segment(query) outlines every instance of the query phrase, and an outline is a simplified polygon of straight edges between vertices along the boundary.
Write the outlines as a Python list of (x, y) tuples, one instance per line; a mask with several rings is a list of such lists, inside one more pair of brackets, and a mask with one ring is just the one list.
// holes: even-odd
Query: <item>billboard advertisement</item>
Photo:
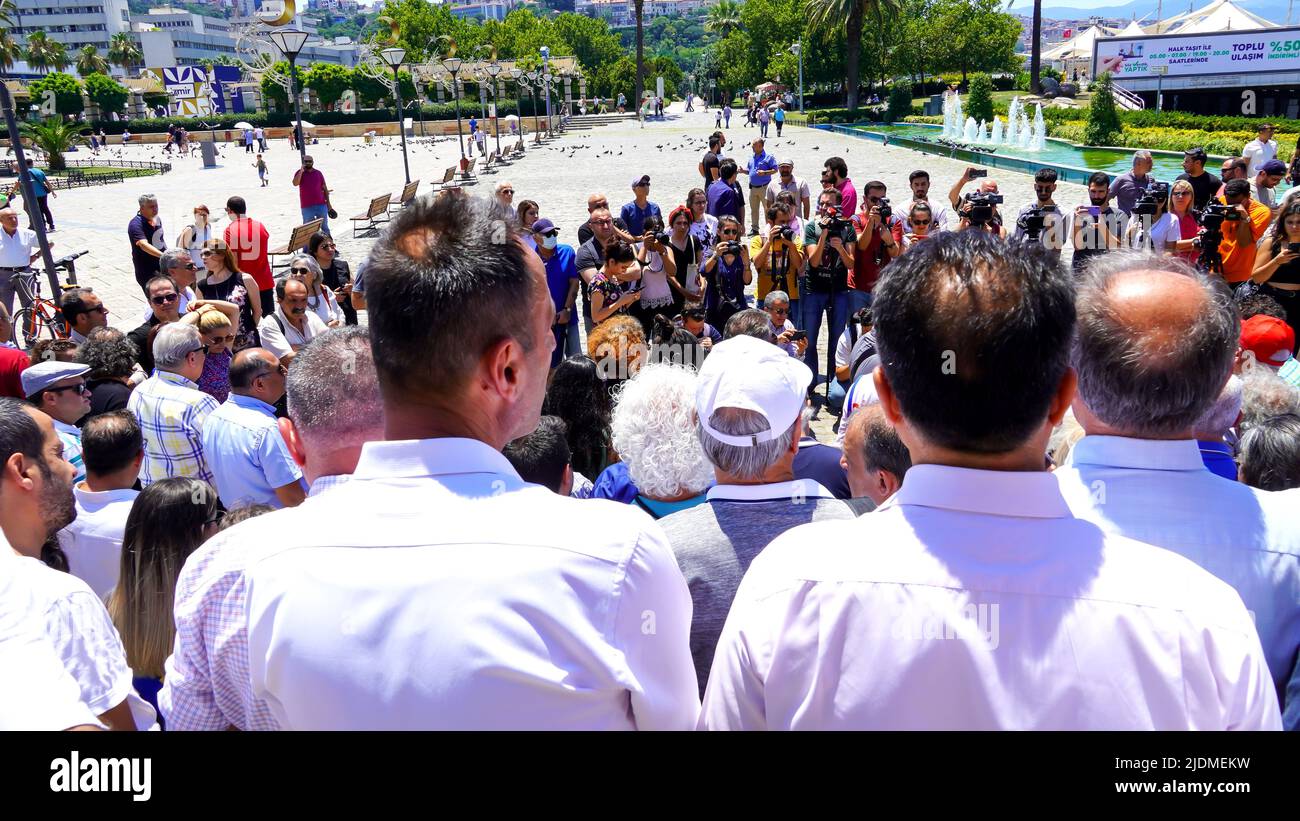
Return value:
[(161, 82), (170, 98), (169, 110), (172, 115), (189, 117), (228, 113), (244, 113), (243, 98), (237, 94), (232, 97), (233, 111), (226, 112), (223, 84), (234, 85), (240, 81), (240, 70), (235, 66), (214, 66), (211, 71), (201, 66), (172, 66), (146, 70)]
[(1095, 74), (1110, 71), (1117, 80), (1154, 78), (1161, 73), (1168, 77), (1261, 72), (1296, 72), (1300, 77), (1300, 27), (1292, 27), (1206, 34), (1194, 34), (1135, 37), (1098, 38), (1094, 44), (1093, 65)]

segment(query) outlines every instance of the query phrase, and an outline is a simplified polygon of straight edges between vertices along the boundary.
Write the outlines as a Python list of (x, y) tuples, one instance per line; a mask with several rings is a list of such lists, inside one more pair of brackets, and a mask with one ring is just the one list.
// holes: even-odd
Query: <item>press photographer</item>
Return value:
[(1023, 207), (1017, 215), (1013, 239), (1040, 243), (1059, 258), (1065, 246), (1067, 219), (1053, 198), (1057, 185), (1058, 173), (1049, 167), (1037, 170), (1034, 177), (1035, 201)]
[(817, 374), (816, 351), (824, 314), (828, 315), (829, 339), (838, 339), (849, 316), (848, 273), (853, 267), (857, 236), (850, 221), (841, 214), (841, 198), (838, 190), (831, 186), (819, 194), (817, 219), (808, 221), (805, 228), (804, 243), (808, 261), (805, 291), (801, 294), (804, 316), (804, 328), (808, 333), (809, 344), (803, 360)]
[(894, 214), (883, 181), (873, 180), (867, 184), (861, 210), (851, 218), (857, 237), (853, 269), (849, 279), (850, 309), (855, 311), (870, 304), (872, 291), (884, 267), (901, 253), (904, 230), (903, 220)]
[(1228, 210), (1222, 211), (1208, 207), (1201, 217), (1202, 228), (1209, 234), (1209, 225), (1221, 216), (1225, 224), (1221, 224), (1222, 238), (1218, 248), (1222, 261), (1222, 272), (1227, 282), (1235, 284), (1249, 279), (1255, 267), (1256, 255), (1256, 244), (1263, 235), (1271, 220), (1270, 209), (1250, 198), (1250, 183), (1242, 178), (1231, 181), (1224, 186), (1224, 200)]
[(798, 287), (799, 273), (803, 266), (804, 258), (801, 237), (789, 226), (790, 218), (789, 207), (784, 200), (777, 200), (776, 204), (766, 209), (766, 229), (750, 241), (750, 256), (757, 274), (756, 299), (762, 303), (769, 292), (776, 291), (784, 292), (788, 296), (789, 318), (797, 329), (802, 325)]
[(1110, 177), (1102, 172), (1096, 172), (1089, 178), (1088, 187), (1089, 204), (1079, 206), (1074, 212), (1072, 239), (1074, 250), (1071, 269), (1079, 273), (1091, 258), (1112, 250), (1118, 250), (1123, 246), (1122, 237), (1124, 233), (1123, 216), (1109, 205)]

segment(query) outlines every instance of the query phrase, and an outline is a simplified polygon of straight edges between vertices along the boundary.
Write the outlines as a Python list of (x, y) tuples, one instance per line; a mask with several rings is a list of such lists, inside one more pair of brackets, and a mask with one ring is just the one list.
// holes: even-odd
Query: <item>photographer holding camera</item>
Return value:
[(1276, 217), (1271, 241), (1266, 241), (1259, 254), (1260, 258), (1252, 273), (1252, 281), (1259, 284), (1259, 291), (1277, 300), (1286, 312), (1286, 321), (1293, 329), (1300, 328), (1300, 200), (1294, 200), (1283, 208)]
[[(1273, 219), (1269, 208), (1251, 199), (1249, 181), (1236, 178), (1225, 185), (1223, 198), (1228, 208), (1222, 219), (1229, 224), (1222, 227), (1222, 239), (1219, 246), (1219, 252), (1222, 257), (1222, 272), (1226, 281), (1232, 285), (1250, 279), (1256, 263), (1256, 245)], [(1207, 216), (1216, 210), (1211, 205), (1202, 216), (1203, 228)]]
[(1111, 185), (1110, 192), (1118, 210), (1130, 216), (1134, 213), (1135, 204), (1145, 191), (1149, 189), (1154, 178), (1150, 176), (1153, 166), (1153, 158), (1150, 151), (1143, 149), (1134, 153), (1131, 170), (1116, 177)]
[(805, 225), (804, 246), (808, 264), (804, 291), (801, 295), (804, 315), (804, 328), (808, 333), (809, 344), (804, 359), (814, 374), (818, 373), (816, 357), (817, 345), (824, 314), (828, 316), (829, 332), (828, 339), (837, 340), (842, 333), (849, 316), (848, 272), (853, 269), (857, 237), (851, 221), (840, 214), (842, 201), (838, 190), (832, 186), (819, 194), (817, 217)]
[[(975, 228), (1005, 237), (1006, 233), (1000, 212), (997, 206), (1003, 202), (996, 182), (986, 177), (987, 170), (972, 167), (966, 169), (950, 191), (949, 198), (957, 215), (957, 231)], [(981, 179), (977, 191), (966, 195), (961, 194), (962, 188), (973, 179)]]
[(1179, 257), (1194, 265), (1198, 255), (1196, 243), (1200, 230), (1193, 207), (1194, 199), (1194, 189), (1188, 180), (1176, 180), (1170, 188), (1167, 211), (1153, 223), (1150, 232), (1151, 243), (1158, 253)]
[(1082, 271), (1089, 259), (1107, 251), (1120, 249), (1123, 245), (1121, 237), (1124, 233), (1121, 214), (1108, 205), (1111, 179), (1103, 172), (1096, 172), (1089, 177), (1088, 188), (1089, 204), (1078, 206), (1074, 212), (1072, 239), (1074, 250), (1071, 268), (1076, 272)]
[(732, 315), (748, 307), (744, 293), (745, 286), (753, 282), (748, 249), (741, 241), (742, 228), (739, 220), (732, 216), (721, 216), (719, 220), (720, 241), (714, 246), (714, 253), (704, 263), (700, 273), (706, 282), (704, 305), (709, 325), (720, 328), (724, 327)]
[(636, 259), (641, 269), (641, 296), (638, 302), (629, 309), (629, 313), (639, 320), (649, 337), (654, 326), (654, 316), (660, 313), (673, 316), (680, 312), (684, 306), (684, 298), (678, 296), (672, 285), (677, 285), (675, 257), (668, 249), (669, 234), (665, 233), (662, 220), (657, 216), (648, 216), (643, 219), (643, 234), (640, 240), (634, 247)]
[(1018, 212), (1013, 239), (1039, 242), (1059, 259), (1066, 241), (1067, 218), (1052, 198), (1057, 187), (1058, 174), (1054, 169), (1041, 168), (1034, 175), (1035, 202), (1026, 205)]
[(885, 184), (877, 179), (867, 184), (861, 210), (851, 218), (857, 237), (853, 269), (849, 277), (850, 310), (855, 311), (870, 305), (872, 291), (881, 274), (881, 269), (901, 253), (904, 228), (901, 218), (893, 215)]
[[(1129, 212), (1120, 211), (1128, 217), (1124, 240), (1124, 245), (1129, 248), (1149, 251), (1154, 249), (1159, 255), (1164, 253), (1163, 239), (1159, 244), (1154, 240), (1153, 233), (1155, 227), (1161, 223), (1166, 212), (1166, 206), (1170, 199), (1171, 185), (1148, 177), (1149, 185), (1135, 200)], [(1116, 187), (1112, 181), (1110, 190), (1113, 197)], [(1187, 202), (1190, 207), (1190, 194)], [(1186, 185), (1190, 192), (1190, 184)]]
[(803, 324), (799, 311), (798, 278), (804, 262), (802, 238), (789, 227), (789, 206), (782, 200), (766, 209), (767, 226), (765, 230), (750, 240), (750, 256), (757, 274), (756, 299), (762, 302), (769, 292), (780, 291), (787, 295), (790, 319), (795, 323), (792, 328)]

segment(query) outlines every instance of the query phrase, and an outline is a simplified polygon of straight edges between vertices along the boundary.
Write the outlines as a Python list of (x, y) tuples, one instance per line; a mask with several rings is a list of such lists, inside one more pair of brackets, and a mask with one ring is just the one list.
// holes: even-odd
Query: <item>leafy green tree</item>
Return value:
[(907, 116), (911, 114), (911, 105), (913, 93), (912, 84), (905, 80), (896, 80), (891, 88), (888, 99), (887, 120), (891, 122), (900, 122)]
[(897, 12), (899, 0), (808, 0), (808, 24), (810, 28), (822, 30), (844, 28), (846, 38), (845, 71), (847, 97), (846, 105), (849, 110), (856, 110), (858, 103), (858, 92), (861, 80), (860, 69), (864, 20), (869, 14), (881, 19), (885, 14)]
[(723, 100), (730, 101), (737, 91), (748, 84), (747, 60), (746, 58), (751, 46), (748, 36), (743, 30), (734, 30), (716, 44), (715, 49), (719, 71), (717, 77), (718, 86), (723, 93)]
[(751, 46), (746, 58), (746, 70), (745, 85), (752, 86), (775, 78), (779, 75), (784, 83), (797, 83), (797, 59), (791, 64), (793, 71), (769, 71), (769, 65), (781, 55), (789, 53), (789, 47), (803, 36), (806, 16), (804, 0), (748, 0), (740, 11), (741, 29), (750, 41)]
[(72, 116), (82, 112), (83, 108), (81, 83), (73, 76), (59, 72), (53, 72), (30, 84), (29, 92), (33, 100), (42, 100), (47, 90), (53, 91), (55, 96), (55, 107), (57, 112), (62, 115)]
[(108, 62), (93, 44), (87, 44), (78, 51), (75, 61), (75, 65), (79, 74), (84, 77), (97, 73), (104, 74), (109, 70)]
[(436, 41), (439, 36), (449, 35), (455, 37), (462, 50), (457, 52), (459, 56), (468, 57), (468, 48), (471, 44), (456, 36), (460, 29), (446, 4), (435, 5), (424, 0), (387, 0), (380, 14), (395, 21), (400, 27), (399, 44), (405, 48), (408, 60), (418, 63), (433, 58), (440, 47)]
[[(290, 101), (285, 86), (278, 80), (289, 75), (289, 65), (287, 61), (278, 61), (263, 73), (260, 83), (260, 90), (263, 97), (274, 102), (280, 110), (284, 110)], [(298, 77), (301, 81), (301, 73)]]
[(966, 106), (966, 111), (968, 115), (977, 121), (991, 122), (994, 114), (992, 95), (993, 89), (992, 81), (988, 74), (978, 73), (971, 77), (969, 83), (969, 94)]
[(1114, 99), (1112, 78), (1110, 72), (1105, 72), (1094, 81), (1084, 140), (1088, 145), (1119, 145), (1122, 134), (1122, 124)]
[(135, 65), (140, 65), (143, 61), (142, 53), (129, 32), (119, 32), (111, 37), (109, 42), (108, 59), (111, 64), (119, 66), (126, 70)]
[(101, 110), (101, 116), (107, 117), (108, 113), (122, 111), (125, 107), (130, 95), (129, 90), (124, 86), (105, 74), (96, 72), (86, 76), (84, 80), (87, 96)]
[(61, 43), (50, 39), (44, 31), (35, 31), (27, 36), (26, 61), (30, 67), (44, 73), (52, 69), (58, 71), (69, 64), (65, 46)]
[(938, 0), (933, 12), (931, 25), (938, 36), (939, 50), (938, 60), (942, 69), (960, 69), (964, 84), (970, 71), (998, 72), (1018, 69), (1021, 61), (1015, 53), (1015, 45), (1020, 38), (1021, 26), (1017, 19), (1003, 12), (1001, 0)]
[(300, 77), (305, 87), (313, 90), (326, 110), (332, 110), (334, 105), (345, 92), (353, 86), (353, 71), (341, 65), (329, 63), (314, 63)]
[(0, 74), (12, 68), (15, 63), (22, 58), (22, 48), (7, 30), (0, 30)]
[(593, 74), (600, 68), (617, 62), (624, 52), (618, 37), (610, 32), (607, 21), (583, 15), (564, 13), (554, 19), (553, 24), (556, 30), (586, 72)]
[(58, 117), (51, 117), (41, 121), (20, 123), (20, 135), (49, 155), (49, 170), (54, 171), (64, 170), (67, 166), (62, 154), (81, 141), (81, 136), (88, 130), (86, 126), (68, 121)]
[(723, 38), (731, 32), (742, 27), (742, 7), (733, 0), (720, 0), (709, 9), (706, 17), (705, 28)]

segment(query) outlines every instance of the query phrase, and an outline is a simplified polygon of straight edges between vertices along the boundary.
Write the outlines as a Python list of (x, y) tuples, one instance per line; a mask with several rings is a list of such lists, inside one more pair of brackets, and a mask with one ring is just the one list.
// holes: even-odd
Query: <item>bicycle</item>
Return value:
[[(30, 269), (15, 274), (15, 292), (22, 307), (14, 316), (12, 322), (12, 342), (21, 350), (30, 350), (42, 336), (55, 340), (68, 338), (71, 330), (57, 302), (41, 297), (41, 269)], [(86, 250), (60, 258), (53, 263), (55, 271), (66, 270), (72, 282), (60, 285), (64, 291), (79, 287), (75, 282), (75, 260), (90, 252)]]

